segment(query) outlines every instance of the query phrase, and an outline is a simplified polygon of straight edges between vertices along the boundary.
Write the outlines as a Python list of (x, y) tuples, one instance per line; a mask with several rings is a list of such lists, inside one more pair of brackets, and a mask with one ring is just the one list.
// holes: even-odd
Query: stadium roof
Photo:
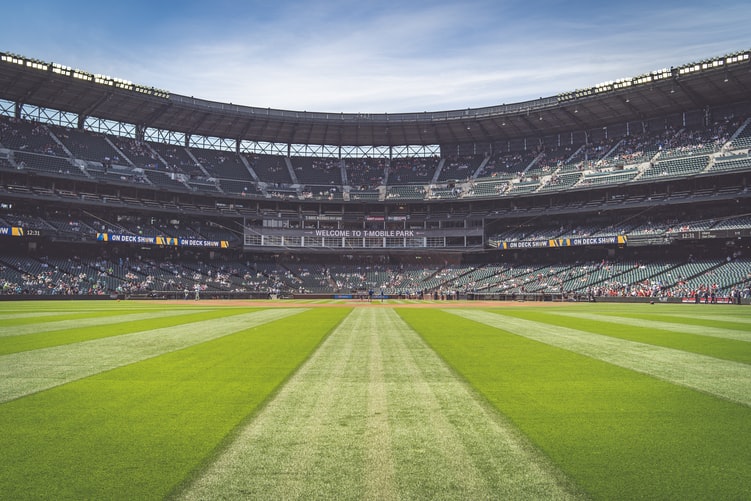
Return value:
[(532, 101), (488, 107), (418, 113), (384, 114), (330, 113), (270, 109), (201, 100), (63, 66), (0, 52), (0, 99), (74, 113), (81, 117), (91, 116), (114, 121), (202, 136), (293, 144), (348, 146), (444, 145), (503, 141), (521, 138), (540, 137), (607, 126), (611, 124), (647, 120), (651, 118), (749, 100), (751, 93), (751, 49), (724, 56), (607, 83)]

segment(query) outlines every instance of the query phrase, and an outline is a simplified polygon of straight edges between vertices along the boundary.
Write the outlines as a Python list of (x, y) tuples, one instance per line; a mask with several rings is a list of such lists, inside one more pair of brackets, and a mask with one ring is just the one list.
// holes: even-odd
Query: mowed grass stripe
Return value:
[(57, 386), (107, 370), (126, 365), (190, 346), (299, 313), (304, 310), (292, 308), (288, 309), (272, 309), (240, 314), (235, 310), (227, 310), (229, 316), (221, 320), (214, 318), (163, 328), (149, 330), (66, 345), (0, 356), (0, 402), (4, 402)]
[[(370, 346), (368, 374), (367, 416), (365, 442), (365, 456), (364, 463), (368, 465), (365, 471), (364, 499), (398, 499), (395, 477), (396, 476), (390, 429), (387, 378), (384, 366), (384, 359), (381, 341), (385, 336), (369, 335)], [(349, 330), (360, 331), (368, 331), (368, 325), (378, 321), (383, 316), (371, 310), (370, 314), (359, 314), (357, 319), (367, 325), (354, 326)], [(388, 325), (378, 324), (385, 331), (390, 329)]]
[[(123, 311), (114, 311), (99, 309), (93, 310), (88, 308), (82, 311), (74, 308), (70, 311), (55, 312), (51, 315), (41, 315), (37, 317), (18, 317), (14, 319), (7, 319), (0, 327), (0, 337), (13, 335), (17, 332), (23, 333), (23, 328), (28, 325), (38, 325), (51, 324), (68, 321), (70, 325), (74, 325), (74, 321), (81, 319), (88, 319), (94, 317), (104, 317), (118, 315), (122, 315)], [(134, 311), (129, 311), (125, 313), (130, 313)], [(41, 311), (39, 313), (46, 313)]]
[(114, 323), (83, 326), (60, 330), (47, 331), (19, 336), (0, 337), (0, 355), (50, 347), (150, 330), (185, 324), (195, 321), (207, 320), (213, 318), (220, 318), (251, 311), (250, 309), (242, 310), (234, 310), (214, 309), (199, 312), (192, 310), (175, 311), (170, 315), (146, 315), (145, 318), (137, 319), (131, 318), (124, 321), (115, 321), (115, 317), (109, 317)]
[[(472, 402), (466, 390), (439, 358), (419, 342), (419, 337), (390, 309), (375, 312), (371, 327), (382, 348), (388, 355), (384, 361), (389, 382), (388, 397), (390, 425), (394, 435), (389, 442), (393, 444), (393, 454), (398, 474), (399, 498), (412, 499), (418, 497), (437, 499), (459, 494), (466, 499), (484, 498), (491, 492), (489, 480), (475, 467), (474, 452), (469, 450), (448, 414), (452, 407), (442, 407), (438, 393), (452, 393), (446, 397), (451, 403), (458, 402), (471, 406), (464, 412), (470, 412)], [(436, 472), (432, 476), (426, 472)]]
[(104, 326), (111, 323), (133, 321), (185, 314), (185, 311), (179, 310), (166, 309), (159, 311), (122, 313), (106, 311), (94, 310), (84, 313), (78, 313), (66, 316), (64, 320), (53, 320), (49, 318), (34, 319), (23, 319), (23, 323), (17, 322), (4, 322), (0, 329), (0, 338), (26, 335), (52, 331), (93, 326)]
[(574, 499), (582, 497), (576, 487), (509, 422), (486, 404), (425, 342), (396, 312), (401, 310), (384, 310), (376, 328), (393, 334), (380, 337), (383, 351), (389, 354), (384, 360), (384, 368), (389, 381), (389, 412), (400, 499)]
[(478, 400), (474, 393), (389, 308), (356, 308), (230, 445), (179, 497), (186, 499), (489, 499), (503, 497), (512, 499), (571, 498), (559, 474), (548, 467), (545, 459)]
[(748, 473), (751, 469), (751, 447), (745, 437), (751, 436), (751, 408), (740, 405), (525, 337), (441, 311), (400, 309), (398, 313), (448, 362), (552, 459), (594, 499), (745, 499), (748, 494)]
[(724, 310), (722, 314), (710, 315), (696, 315), (694, 311), (686, 317), (678, 317), (681, 318), (685, 318), (707, 320), (713, 322), (727, 322), (745, 324), (751, 324), (751, 311), (744, 307), (741, 308), (745, 308), (742, 311)]
[(358, 325), (357, 314), (353, 312), (327, 337), (325, 341), (254, 419), (241, 429), (226, 449), (185, 488), (176, 494), (176, 499), (333, 499), (354, 498), (363, 491), (363, 452), (367, 402), (366, 388), (369, 347), (367, 335), (353, 336), (352, 325)]
[[(0, 443), (4, 464), (0, 471), (0, 497), (7, 499), (124, 499), (162, 499), (213, 453), (236, 427), (256, 411), (270, 395), (309, 355), (346, 312), (310, 310), (255, 327), (249, 321), (246, 328), (225, 336), (0, 405)], [(215, 320), (218, 329), (223, 320)]]
[(504, 314), (520, 318), (602, 335), (690, 352), (713, 357), (747, 364), (751, 364), (751, 343), (743, 341), (715, 336), (710, 337), (680, 332), (679, 330), (662, 330), (660, 322), (654, 322), (654, 329), (648, 326), (636, 327), (627, 324), (614, 321), (608, 321), (609, 316), (603, 321), (577, 316), (565, 315), (556, 310), (533, 308), (512, 310), (504, 310)]
[[(166, 304), (172, 304), (172, 301), (149, 300), (117, 301), (108, 299), (90, 300), (81, 300), (74, 296), (58, 296), (59, 299), (40, 299), (0, 302), (0, 310), (17, 312), (28, 311), (33, 312), (40, 311), (66, 313), (96, 309), (107, 311), (138, 310), (157, 309), (162, 310)], [(199, 307), (200, 302), (191, 301), (187, 303), (181, 302), (175, 306), (191, 308)]]
[(58, 312), (21, 312), (17, 313), (8, 313), (0, 314), (0, 321), (4, 321), (21, 318), (36, 318), (41, 317), (58, 315)]
[[(645, 304), (637, 305), (632, 304), (628, 314), (630, 318), (671, 322), (680, 324), (701, 325), (726, 329), (747, 330), (747, 325), (751, 323), (751, 309), (744, 306), (732, 305), (712, 305), (708, 307), (703, 304), (699, 305), (689, 304), (670, 304), (659, 303), (650, 305)], [(587, 310), (611, 316), (622, 316), (624, 307), (602, 309), (603, 303), (597, 303), (588, 305), (593, 307)]]
[[(646, 314), (636, 313), (630, 316), (635, 319), (650, 320), (695, 326), (733, 330), (747, 332), (751, 323), (751, 309), (744, 308), (741, 310), (747, 313), (746, 317), (732, 314), (731, 310), (726, 310), (728, 314), (722, 317), (716, 316), (711, 316), (695, 315), (696, 310), (691, 311), (692, 306), (688, 306), (688, 309), (682, 313), (674, 312), (675, 313), (660, 312), (656, 314)], [(728, 308), (724, 304), (721, 308)]]
[(659, 318), (637, 318), (632, 315), (627, 316), (619, 315), (605, 315), (590, 313), (563, 311), (559, 310), (551, 311), (552, 314), (591, 320), (604, 323), (613, 323), (642, 328), (656, 329), (684, 334), (689, 334), (751, 342), (751, 330), (746, 326), (719, 327), (704, 325), (697, 325), (691, 316), (686, 316), (682, 322), (669, 322)]
[(514, 317), (497, 313), (475, 310), (447, 310), (455, 315), (482, 323), (521, 336), (658, 378), (751, 407), (751, 366), (739, 363), (663, 347), (621, 339)]

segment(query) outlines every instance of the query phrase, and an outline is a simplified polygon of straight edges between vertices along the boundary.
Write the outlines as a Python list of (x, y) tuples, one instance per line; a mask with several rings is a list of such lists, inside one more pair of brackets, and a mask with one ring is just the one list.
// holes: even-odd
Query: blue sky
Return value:
[(470, 0), (459, 2), (437, 1), (245, 1), (189, 1), (171, 3), (142, 1), (27, 1), (8, 2), (3, 8), (4, 21), (0, 33), (0, 50), (165, 89), (174, 93), (223, 102), (284, 109), (333, 112), (397, 112), (432, 111), (496, 105), (549, 96), (603, 82), (751, 48), (751, 12), (746, 1), (729, 0), (713, 5), (705, 1), (630, 1), (626, 2)]

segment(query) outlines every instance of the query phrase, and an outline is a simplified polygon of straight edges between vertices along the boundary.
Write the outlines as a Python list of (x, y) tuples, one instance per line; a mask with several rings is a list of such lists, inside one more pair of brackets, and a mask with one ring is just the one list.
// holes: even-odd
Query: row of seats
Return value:
[(390, 295), (411, 296), (434, 293), (525, 294), (535, 293), (558, 294), (576, 293), (597, 296), (616, 296), (689, 297), (701, 290), (714, 290), (718, 295), (729, 296), (737, 289), (748, 296), (751, 283), (751, 259), (738, 257), (731, 258), (678, 261), (594, 261), (545, 265), (501, 263), (481, 265), (347, 265), (250, 263), (228, 260), (206, 262), (197, 259), (163, 260), (133, 257), (120, 258), (36, 257), (0, 254), (0, 294), (56, 295), (61, 294), (150, 294), (167, 291), (269, 292), (287, 294), (318, 293), (349, 293), (366, 290), (382, 291)]
[[(147, 183), (170, 190), (304, 198), (313, 194), (328, 199), (328, 188), (337, 188), (334, 192), (343, 193), (345, 185), (353, 192), (368, 192), (384, 185), (389, 187), (416, 185), (423, 187), (422, 197), (394, 190), (385, 195), (389, 198), (472, 198), (567, 190), (571, 188), (623, 183), (641, 179), (688, 176), (708, 171), (747, 170), (750, 163), (745, 138), (751, 137), (751, 128), (746, 121), (730, 118), (701, 129), (665, 129), (656, 133), (646, 132), (618, 137), (608, 137), (596, 142), (578, 145), (539, 146), (520, 152), (503, 152), (492, 155), (449, 155), (445, 157), (384, 159), (380, 158), (347, 159), (292, 157), (264, 154), (240, 154), (230, 151), (197, 148), (97, 134), (87, 131), (0, 117), (0, 148), (11, 150), (6, 167), (37, 170), (45, 173), (123, 182)], [(356, 194), (355, 199), (370, 199), (367, 194)], [(728, 151), (738, 157), (731, 160)]]
[(569, 239), (583, 237), (605, 237), (623, 235), (668, 235), (682, 232), (716, 230), (727, 230), (751, 227), (751, 218), (747, 215), (687, 221), (679, 221), (673, 218), (654, 218), (649, 214), (641, 217), (635, 217), (623, 222), (615, 222), (607, 226), (599, 224), (583, 224), (575, 225), (552, 222), (548, 223), (534, 221), (521, 225), (511, 227), (500, 233), (492, 235), (489, 239), (492, 245), (497, 245), (501, 242), (526, 241), (544, 241), (556, 239)]

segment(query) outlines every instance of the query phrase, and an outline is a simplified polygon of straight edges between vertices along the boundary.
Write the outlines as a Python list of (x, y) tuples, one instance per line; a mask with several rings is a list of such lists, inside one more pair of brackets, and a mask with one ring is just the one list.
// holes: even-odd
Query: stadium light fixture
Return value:
[(42, 71), (50, 71), (55, 74), (95, 83), (101, 85), (112, 87), (116, 87), (124, 90), (133, 91), (152, 96), (167, 99), (170, 97), (170, 93), (167, 91), (151, 87), (140, 86), (123, 79), (110, 77), (105, 75), (94, 74), (57, 63), (46, 63), (42, 61), (28, 58), (10, 53), (0, 52), (0, 61)]
[(3, 54), (1, 58), (1, 61), (19, 65), (24, 65), (24, 61), (20, 56), (16, 56), (11, 54)]
[(62, 65), (57, 63), (52, 63), (52, 69), (53, 73), (59, 74), (65, 76), (71, 76), (72, 68), (67, 66)]
[(72, 75), (74, 78), (89, 81), (93, 81), (94, 79), (94, 75), (87, 72), (81, 71), (82, 70), (73, 70), (73, 74)]
[(27, 60), (26, 62), (26, 66), (35, 69), (43, 71), (45, 71), (48, 69), (48, 65), (40, 61), (36, 60)]
[(734, 54), (731, 55), (726, 58), (726, 63), (729, 64), (734, 64), (743, 62), (749, 60), (749, 54), (747, 51), (746, 53), (742, 53)]
[(718, 67), (723, 66), (724, 62), (723, 60), (713, 60), (715, 61), (711, 61), (703, 63), (702, 64), (702, 69), (704, 70)]

